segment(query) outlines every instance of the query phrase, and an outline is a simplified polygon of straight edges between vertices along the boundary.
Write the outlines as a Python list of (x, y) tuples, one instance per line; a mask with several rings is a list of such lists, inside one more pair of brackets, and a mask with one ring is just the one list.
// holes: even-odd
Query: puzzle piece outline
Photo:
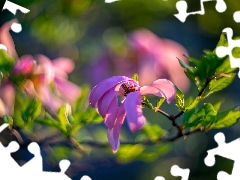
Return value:
[(217, 2), (215, 8), (218, 12), (222, 13), (222, 12), (226, 11), (227, 7), (225, 2), (223, 1), (225, 0), (200, 0), (200, 4), (201, 8), (199, 11), (189, 12), (187, 12), (188, 5), (186, 1), (185, 0), (181, 0), (176, 3), (176, 9), (178, 10), (178, 14), (174, 14), (174, 16), (178, 19), (183, 23), (184, 23), (189, 15), (194, 15), (198, 14), (201, 15), (205, 14), (205, 10), (204, 5), (205, 2), (215, 1)]
[[(35, 142), (30, 143), (28, 146), (28, 151), (35, 156), (21, 167), (11, 156), (11, 153), (17, 152), (18, 151), (20, 147), (18, 143), (15, 141), (11, 141), (7, 147), (4, 147), (0, 141), (0, 170), (1, 168), (0, 178), (17, 179), (31, 180), (33, 179), (37, 180), (41, 180), (45, 178), (47, 180), (53, 179), (64, 180), (72, 180), (65, 173), (67, 169), (68, 169), (70, 165), (70, 161), (68, 160), (62, 160), (59, 162), (60, 172), (53, 172), (43, 171), (43, 163), (40, 149), (39, 145)], [(9, 127), (7, 123), (5, 123), (0, 126), (0, 134), (5, 128)], [(79, 180), (90, 180), (92, 179), (88, 176), (84, 176)]]
[[(240, 68), (240, 58), (234, 58), (232, 52), (234, 48), (239, 47), (240, 47), (240, 39), (236, 40), (233, 40), (233, 30), (231, 28), (227, 27), (222, 32), (226, 33), (227, 37), (228, 45), (228, 47), (222, 46), (217, 47), (216, 50), (216, 55), (221, 58), (226, 56), (227, 55), (229, 56), (230, 64), (231, 67), (234, 68)], [(238, 77), (240, 78), (240, 70), (238, 73)]]
[[(178, 177), (180, 176), (183, 178), (180, 180), (188, 180), (190, 172), (190, 169), (186, 168), (188, 169), (183, 169), (178, 166), (178, 165), (174, 165), (172, 166), (170, 171), (172, 176)], [(157, 176), (154, 180), (165, 180), (165, 178), (161, 176)]]
[(239, 172), (240, 164), (240, 152), (239, 154), (240, 146), (240, 138), (238, 138), (228, 143), (225, 142), (225, 135), (222, 133), (217, 133), (214, 137), (214, 138), (218, 145), (218, 147), (212, 149), (207, 151), (208, 154), (204, 160), (204, 163), (208, 166), (213, 166), (215, 163), (215, 156), (218, 155), (220, 156), (234, 161), (234, 164), (231, 175), (223, 171), (220, 171), (217, 176), (217, 179), (220, 180), (238, 180), (240, 176), (240, 170)]

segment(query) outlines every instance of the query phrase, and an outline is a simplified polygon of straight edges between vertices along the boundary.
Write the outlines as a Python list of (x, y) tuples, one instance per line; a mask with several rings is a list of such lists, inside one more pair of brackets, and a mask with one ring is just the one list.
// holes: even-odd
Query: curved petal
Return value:
[(23, 56), (18, 60), (14, 66), (13, 71), (16, 74), (23, 73), (21, 74), (27, 75), (31, 73), (34, 67), (34, 61), (32, 56), (30, 55), (25, 55)]
[[(91, 106), (94, 107), (96, 106), (96, 104), (105, 92), (119, 84), (124, 82), (128, 80), (132, 80), (133, 79), (123, 76), (114, 76), (112, 77), (107, 79), (101, 82), (97, 85), (94, 87), (90, 93), (89, 100)], [(119, 90), (117, 89), (116, 89), (117, 91)]]
[(72, 105), (75, 102), (80, 95), (81, 93), (81, 88), (75, 84), (71, 82), (64, 79), (57, 78), (55, 77), (54, 81), (58, 91), (59, 91), (60, 95), (61, 96), (66, 100), (70, 102)]
[(43, 85), (38, 88), (38, 92), (37, 93), (38, 97), (42, 103), (46, 108), (53, 113), (56, 113), (60, 107), (63, 103), (62, 101), (53, 94), (47, 85)]
[(120, 145), (119, 137), (122, 124), (123, 124), (126, 114), (124, 109), (124, 105), (122, 104), (118, 109), (117, 117), (115, 123), (114, 122), (114, 127), (112, 129), (108, 129), (108, 136), (107, 134), (108, 140), (112, 149), (113, 153), (116, 153)]
[(167, 101), (167, 103), (169, 103), (175, 98), (176, 92), (174, 85), (168, 80), (166, 79), (159, 79), (155, 81), (149, 86), (144, 86), (140, 88), (140, 91), (142, 95), (152, 94), (161, 97), (165, 97)]
[(105, 118), (105, 116), (111, 103), (114, 100), (112, 99), (117, 99), (116, 94), (117, 96), (117, 91), (115, 91), (115, 88), (111, 88), (111, 89), (104, 93), (102, 97), (99, 100), (97, 104), (98, 111), (101, 116)]
[(6, 83), (1, 85), (0, 90), (0, 100), (1, 98), (4, 104), (5, 104), (5, 108), (8, 115), (12, 115), (14, 111), (15, 94), (15, 90), (13, 86), (10, 82), (6, 82)]
[(112, 129), (113, 127), (118, 114), (118, 109), (119, 109), (118, 105), (118, 101), (117, 98), (113, 98), (110, 104), (104, 117), (105, 119), (104, 124), (105, 122), (105, 125), (109, 128), (107, 129)]
[(7, 50), (11, 56), (17, 57), (17, 54), (15, 48), (14, 42), (9, 32), (13, 23), (17, 23), (19, 21), (15, 19), (13, 20), (12, 20), (8, 22), (1, 26), (0, 31), (0, 44), (4, 44), (2, 45), (6, 46)]
[(36, 59), (39, 61), (39, 66), (43, 68), (42, 69), (40, 68), (41, 70), (38, 71), (41, 71), (42, 70), (44, 72), (37, 72), (40, 73), (44, 73), (46, 78), (46, 81), (49, 83), (53, 81), (55, 76), (55, 73), (53, 65), (50, 59), (47, 57), (43, 55), (37, 55)]
[(73, 61), (70, 59), (64, 57), (60, 57), (58, 58), (53, 60), (52, 62), (54, 67), (55, 67), (62, 70), (67, 73), (70, 74), (68, 73), (72, 72), (75, 66)]
[(127, 120), (130, 130), (133, 132), (142, 128), (146, 120), (146, 119), (143, 115), (142, 110), (141, 99), (141, 95), (139, 91), (135, 91), (137, 92), (132, 92), (128, 94), (126, 99), (124, 103), (124, 105), (126, 112), (127, 116)]

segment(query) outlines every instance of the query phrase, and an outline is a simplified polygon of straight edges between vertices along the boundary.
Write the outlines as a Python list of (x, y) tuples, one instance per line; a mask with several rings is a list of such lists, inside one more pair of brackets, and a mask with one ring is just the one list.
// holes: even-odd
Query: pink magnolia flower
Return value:
[[(13, 80), (8, 79), (0, 85), (0, 113), (0, 117), (6, 114), (11, 115), (12, 115), (14, 110), (15, 94), (16, 82), (11, 81)], [(28, 75), (32, 72), (34, 64), (34, 62), (31, 56), (24, 56), (18, 60), (15, 64), (13, 68), (12, 75), (23, 74), (27, 76)]]
[[(114, 76), (101, 82), (93, 88), (90, 94), (89, 99), (90, 105), (93, 107), (97, 107), (99, 113), (105, 120), (105, 124), (108, 129), (108, 140), (114, 153), (118, 150), (120, 144), (119, 139), (120, 130), (126, 116), (127, 118), (128, 125), (132, 133), (142, 128), (146, 120), (143, 114), (142, 109), (142, 105), (141, 96), (144, 95), (151, 94), (160, 97), (166, 98), (167, 103), (170, 103), (175, 97), (176, 92), (173, 84), (169, 80), (163, 79), (159, 79), (155, 81), (149, 86), (144, 86), (140, 87), (138, 83), (134, 80), (130, 78), (123, 76)], [(118, 95), (126, 97), (119, 107), (117, 97)]]
[[(39, 63), (34, 73), (37, 75), (37, 81), (35, 78), (34, 83), (35, 87), (37, 96), (39, 97), (42, 102), (49, 110), (56, 113), (60, 106), (64, 104), (66, 102), (70, 102), (68, 103), (73, 104), (79, 96), (81, 92), (81, 91), (80, 87), (73, 83), (67, 80), (68, 76), (67, 74), (71, 72), (74, 68), (74, 64), (70, 59), (66, 58), (58, 58), (52, 61), (50, 59), (43, 55), (39, 55), (37, 58)], [(55, 92), (52, 91), (51, 86), (52, 85), (54, 86)], [(29, 86), (32, 86), (30, 82)]]
[(2, 117), (4, 115), (9, 114), (7, 115), (12, 115), (14, 110), (15, 94), (15, 89), (12, 83), (8, 81), (2, 84), (1, 83), (0, 90), (0, 117)]
[(26, 55), (22, 56), (19, 60), (17, 60), (13, 68), (13, 74), (22, 74), (26, 76), (31, 74), (34, 69), (35, 63), (33, 57), (30, 55)]
[[(130, 46), (137, 54), (140, 62), (138, 67), (139, 69), (138, 74), (140, 80), (141, 78), (141, 83), (146, 84), (150, 83), (153, 80), (157, 78), (165, 78), (169, 79), (181, 89), (181, 90), (186, 91), (188, 90), (190, 83), (184, 72), (184, 69), (180, 65), (176, 57), (182, 59), (183, 54), (188, 54), (186, 49), (178, 43), (172, 40), (168, 39), (160, 38), (156, 35), (150, 31), (145, 29), (142, 29), (135, 31), (131, 34), (130, 34), (128, 38), (128, 42)], [(183, 60), (188, 63), (184, 57)]]
[(9, 32), (12, 25), (14, 23), (19, 22), (15, 19), (13, 20), (12, 20), (6, 23), (2, 26), (0, 28), (0, 45), (1, 45), (0, 49), (4, 49), (2, 46), (5, 46), (7, 49), (4, 50), (7, 50), (10, 55), (14, 57), (17, 57), (17, 53), (16, 52), (14, 43), (12, 38)]
[(138, 74), (140, 79), (139, 84), (142, 85), (149, 85), (156, 79), (168, 79), (178, 86), (182, 91), (186, 92), (189, 88), (190, 83), (184, 72), (184, 69), (180, 65), (176, 57), (181, 58), (183, 54), (188, 54), (187, 50), (180, 44), (172, 40), (168, 39), (161, 38), (156, 35), (152, 32), (146, 29), (141, 29), (134, 31), (127, 35), (126, 44), (121, 52), (114, 49), (110, 47), (102, 49), (95, 59), (93, 59), (93, 63), (89, 71), (89, 68), (86, 73), (90, 73), (88, 72), (91, 71), (91, 76), (89, 80), (92, 84), (96, 84), (100, 82), (110, 76), (117, 75), (123, 75), (129, 77), (136, 73)]

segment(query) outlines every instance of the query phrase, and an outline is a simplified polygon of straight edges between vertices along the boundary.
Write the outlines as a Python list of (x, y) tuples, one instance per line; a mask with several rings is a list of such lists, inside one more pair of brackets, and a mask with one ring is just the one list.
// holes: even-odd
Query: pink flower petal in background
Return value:
[(33, 70), (34, 66), (34, 61), (32, 56), (30, 55), (24, 55), (26, 56), (22, 56), (15, 64), (13, 69), (13, 73), (15, 74), (19, 74), (21, 73), (25, 75), (29, 75)]
[(140, 84), (148, 84), (156, 78), (168, 78), (182, 90), (187, 91), (190, 84), (188, 79), (185, 74), (183, 69), (180, 65), (176, 57), (181, 58), (184, 62), (183, 54), (188, 54), (186, 49), (183, 46), (176, 42), (168, 39), (162, 39), (157, 36), (150, 31), (145, 29), (141, 29), (134, 32), (129, 36), (129, 43), (131, 48), (138, 53), (140, 62), (139, 63), (139, 69), (138, 73), (141, 80)]
[(3, 44), (5, 47), (6, 45), (7, 51), (11, 56), (16, 57), (17, 57), (17, 53), (15, 49), (15, 45), (9, 31), (10, 31), (11, 27), (11, 26), (13, 23), (17, 23), (18, 22), (15, 18), (14, 20), (12, 20), (8, 22), (1, 26), (0, 31), (0, 44)]
[[(43, 55), (37, 55), (36, 58), (38, 63), (35, 71), (34, 72), (37, 77), (36, 86), (35, 84), (36, 92), (37, 96), (40, 97), (40, 98), (43, 103), (47, 108), (56, 110), (62, 105), (67, 102), (71, 104), (75, 104), (74, 103), (80, 95), (81, 93), (81, 88), (75, 84), (67, 80), (68, 76), (67, 72), (68, 73), (69, 73), (73, 70), (74, 66), (74, 64), (70, 59), (66, 58), (62, 58), (62, 57), (52, 61), (47, 57)], [(50, 86), (53, 86), (55, 88), (55, 92), (52, 91)], [(50, 107), (53, 105), (50, 103), (55, 103), (54, 108)], [(52, 102), (55, 100), (57, 102)]]
[(66, 100), (72, 104), (73, 104), (80, 95), (81, 91), (80, 87), (73, 83), (62, 78), (58, 78), (56, 76), (54, 80), (56, 88), (58, 91), (60, 95), (61, 96)]
[(0, 90), (0, 98), (5, 106), (5, 110), (7, 114), (11, 116), (12, 115), (14, 110), (15, 94), (15, 90), (12, 84), (13, 83), (7, 82), (5, 82), (5, 83), (1, 85)]
[(59, 57), (61, 58), (54, 59), (52, 62), (53, 66), (58, 69), (60, 69), (67, 73), (68, 74), (72, 72), (75, 66), (72, 60), (68, 59), (69, 58)]
[(161, 38), (156, 35), (150, 31), (146, 29), (141, 29), (134, 31), (128, 35), (126, 41), (127, 47), (123, 47), (124, 50), (116, 52), (110, 47), (107, 49), (104, 47), (100, 54), (98, 54), (96, 58), (93, 59), (93, 63), (91, 67), (87, 70), (86, 75), (91, 71), (91, 77), (88, 81), (94, 84), (98, 83), (110, 76), (115, 75), (122, 75), (130, 77), (136, 72), (139, 76), (139, 85), (150, 85), (154, 80), (159, 79), (168, 79), (178, 86), (182, 91), (186, 92), (189, 88), (190, 83), (184, 72), (184, 69), (180, 65), (176, 57), (177, 57), (188, 63), (186, 59), (187, 58), (183, 58), (183, 54), (188, 54), (187, 50), (181, 45), (173, 40)]

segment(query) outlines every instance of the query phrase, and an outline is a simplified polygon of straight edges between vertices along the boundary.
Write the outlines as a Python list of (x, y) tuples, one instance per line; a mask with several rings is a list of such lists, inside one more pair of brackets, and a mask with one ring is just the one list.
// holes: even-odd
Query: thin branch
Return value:
[[(182, 137), (185, 137), (191, 134), (197, 133), (198, 132), (202, 132), (202, 130), (201, 129), (197, 129), (193, 131), (189, 131), (182, 133), (177, 133), (175, 136), (166, 138), (162, 137), (159, 139), (155, 141), (148, 140), (142, 141), (121, 141), (120, 144), (129, 144), (134, 145), (138, 144), (149, 145), (154, 145), (165, 142), (172, 142)], [(81, 141), (81, 144), (84, 144), (100, 148), (104, 148), (109, 146), (109, 143), (107, 142), (90, 141), (89, 141)]]
[(23, 144), (24, 142), (21, 136), (18, 132), (18, 131), (12, 128), (10, 131), (12, 135), (14, 135), (20, 144)]
[(68, 139), (74, 147), (85, 155), (86, 155), (85, 151), (84, 150), (80, 145), (73, 137), (69, 137), (69, 139)]
[(158, 112), (163, 115), (169, 119), (171, 119), (171, 115), (170, 115), (164, 111), (163, 111), (159, 109), (155, 112)]

